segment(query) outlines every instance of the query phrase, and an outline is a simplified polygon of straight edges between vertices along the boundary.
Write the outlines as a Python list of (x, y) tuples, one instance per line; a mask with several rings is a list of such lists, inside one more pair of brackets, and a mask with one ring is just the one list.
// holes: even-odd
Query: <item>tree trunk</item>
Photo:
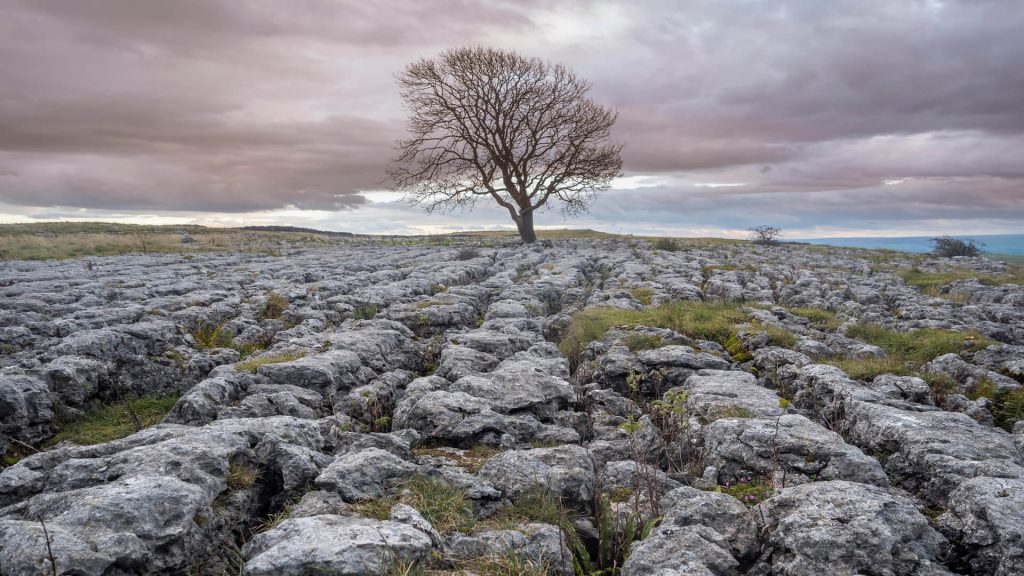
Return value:
[(520, 214), (516, 222), (521, 239), (525, 243), (531, 243), (535, 242), (537, 238), (534, 230), (533, 219), (533, 211), (531, 210)]

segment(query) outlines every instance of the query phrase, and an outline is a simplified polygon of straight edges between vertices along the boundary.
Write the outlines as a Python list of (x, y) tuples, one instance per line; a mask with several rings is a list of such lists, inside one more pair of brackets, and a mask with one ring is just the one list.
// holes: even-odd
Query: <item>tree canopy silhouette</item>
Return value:
[(514, 51), (479, 47), (467, 47), (448, 50), (436, 58), (417, 60), (396, 76), (408, 114), (409, 137), (396, 143), (397, 156), (387, 171), (393, 188), (406, 192), (408, 200), (430, 211), (470, 208), (481, 199), (491, 200), (508, 210), (524, 242), (535, 242), (534, 212), (558, 203), (566, 216), (584, 212), (596, 193), (608, 189), (612, 179), (622, 174), (621, 145), (612, 141), (610, 132), (618, 114), (586, 97), (591, 85), (564, 66), (526, 57)]

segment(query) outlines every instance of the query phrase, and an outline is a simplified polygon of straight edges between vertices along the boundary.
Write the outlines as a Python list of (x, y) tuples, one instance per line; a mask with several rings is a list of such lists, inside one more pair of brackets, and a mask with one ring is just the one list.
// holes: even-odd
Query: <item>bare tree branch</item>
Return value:
[(408, 113), (408, 139), (396, 142), (397, 154), (387, 173), (393, 189), (406, 192), (406, 200), (429, 211), (472, 208), (479, 199), (487, 196), (508, 210), (525, 242), (534, 242), (533, 213), (548, 206), (552, 198), (560, 202), (563, 213), (570, 216), (585, 211), (597, 193), (609, 189), (612, 179), (622, 174), (621, 145), (611, 141), (611, 129), (618, 115), (586, 97), (591, 85), (564, 66), (522, 56), (514, 51), (475, 47), (448, 50), (435, 59), (420, 59), (395, 76)]

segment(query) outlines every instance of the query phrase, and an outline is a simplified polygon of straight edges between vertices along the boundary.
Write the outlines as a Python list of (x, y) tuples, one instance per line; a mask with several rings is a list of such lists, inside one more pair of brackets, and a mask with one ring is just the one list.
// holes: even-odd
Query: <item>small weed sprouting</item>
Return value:
[(773, 484), (766, 479), (747, 476), (739, 482), (733, 484), (727, 483), (722, 486), (715, 487), (713, 491), (724, 493), (732, 496), (748, 507), (752, 507), (769, 498), (774, 495), (775, 490)]
[(234, 333), (224, 328), (224, 323), (212, 324), (200, 321), (191, 333), (198, 347), (202, 349), (230, 348), (234, 337)]
[(354, 307), (352, 314), (353, 319), (358, 320), (369, 320), (375, 318), (378, 312), (377, 306), (372, 304), (364, 304)]
[(229, 467), (229, 472), (226, 481), (227, 485), (230, 490), (239, 490), (251, 487), (255, 484), (259, 477), (259, 471), (251, 465), (240, 463), (232, 463)]

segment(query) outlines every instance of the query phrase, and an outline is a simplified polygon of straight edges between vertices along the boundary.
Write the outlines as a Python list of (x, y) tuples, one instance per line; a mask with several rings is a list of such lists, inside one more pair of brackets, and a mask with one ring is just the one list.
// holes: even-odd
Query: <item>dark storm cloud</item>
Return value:
[[(566, 63), (594, 82), (593, 96), (621, 111), (615, 135), (626, 143), (626, 173), (668, 175), (672, 183), (657, 188), (606, 195), (604, 202), (640, 202), (599, 209), (625, 217), (643, 205), (671, 215), (698, 209), (721, 213), (722, 202), (762, 205), (799, 222), (868, 218), (981, 217), (1024, 218), (1024, 170), (1016, 157), (1024, 141), (1024, 36), (1024, 13), (1016, 0), (821, 0), (588, 2), (548, 3), (390, 0), (386, 2), (181, 0), (169, 2), (133, 0), (8, 1), (0, 11), (0, 202), (11, 205), (80, 207), (119, 210), (253, 211), (288, 206), (329, 210), (362, 206), (365, 191), (380, 188), (392, 141), (401, 136), (404, 120), (391, 75), (408, 61), (457, 45), (476, 43), (505, 46)], [(693, 186), (701, 181), (743, 184), (729, 189)]]

